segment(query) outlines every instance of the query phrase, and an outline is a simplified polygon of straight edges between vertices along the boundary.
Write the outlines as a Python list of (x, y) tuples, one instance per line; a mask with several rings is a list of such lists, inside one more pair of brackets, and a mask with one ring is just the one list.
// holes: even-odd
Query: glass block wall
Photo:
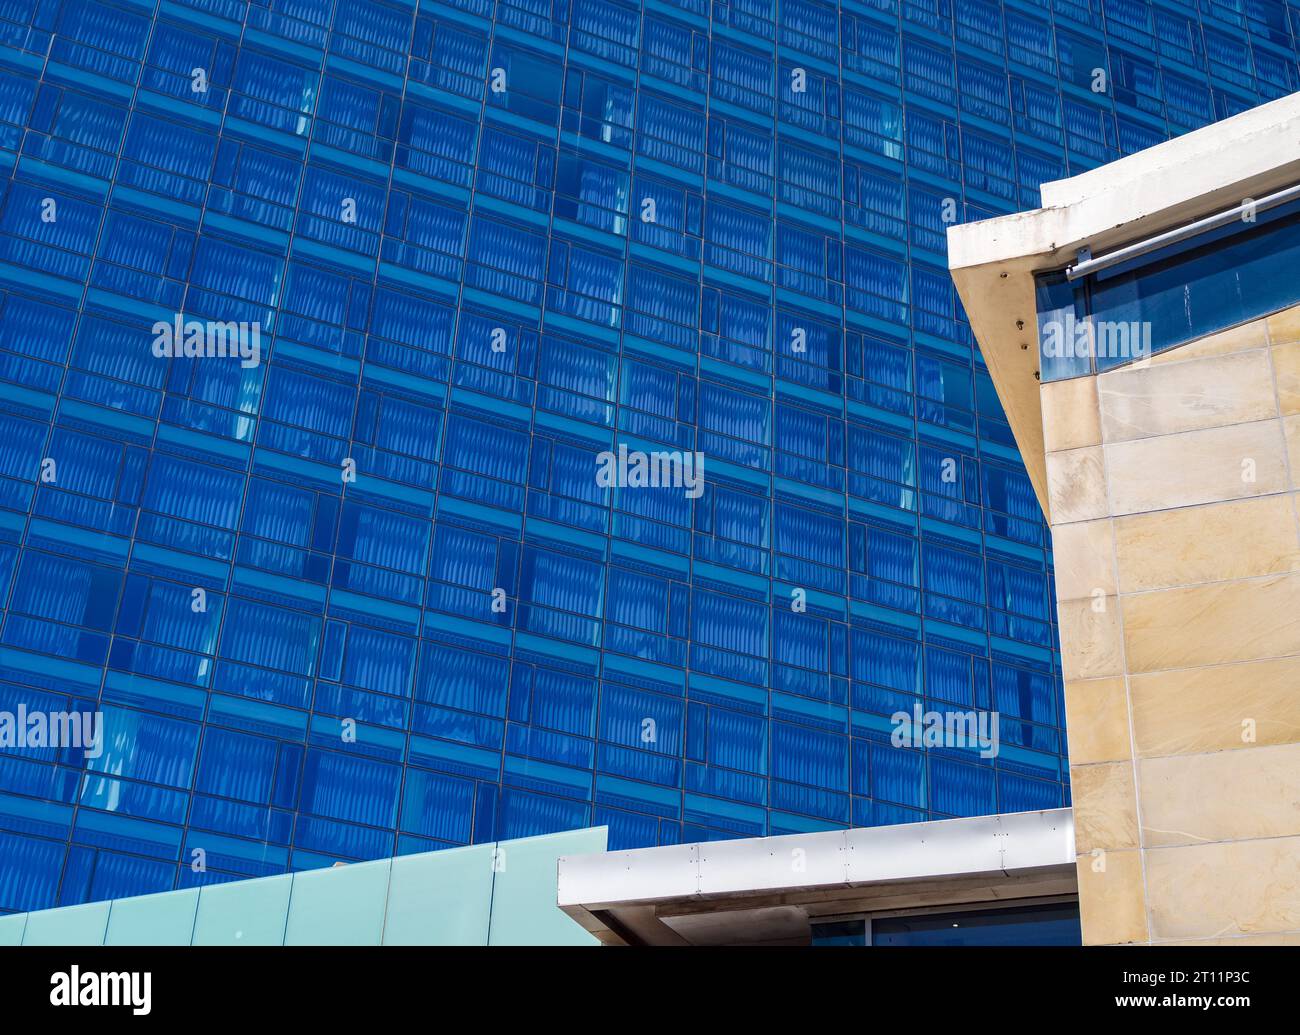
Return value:
[[(945, 270), (944, 225), (1036, 205), (1039, 185), (1294, 90), (1300, 8), (1278, 0), (716, 0), (5, 0), (0, 28), (0, 911), (40, 909), (602, 824), (615, 848), (1044, 808), (1069, 803), (1047, 537), (1027, 479)], [(1000, 752), (894, 745), (892, 715), (917, 708), (999, 714)]]

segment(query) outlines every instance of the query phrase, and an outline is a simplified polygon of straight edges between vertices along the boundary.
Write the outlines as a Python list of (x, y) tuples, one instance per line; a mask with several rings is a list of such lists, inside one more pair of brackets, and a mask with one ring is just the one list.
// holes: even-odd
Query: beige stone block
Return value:
[(1078, 855), (1076, 861), (1083, 944), (1090, 945), (1142, 943), (1149, 939), (1143, 881), (1141, 853), (1135, 850)]
[(1300, 538), (1291, 499), (1285, 493), (1223, 503), (1126, 516), (1115, 521), (1115, 537), (1120, 591), (1127, 593), (1300, 570)]
[(1132, 765), (1128, 761), (1072, 766), (1070, 770), (1076, 849), (1080, 852), (1134, 848), (1139, 845), (1137, 806)]
[(1246, 935), (1234, 937), (1209, 938), (1203, 939), (1161, 940), (1158, 944), (1167, 945), (1204, 946), (1226, 947), (1259, 945), (1264, 946), (1300, 946), (1300, 932), (1286, 932), (1261, 935)]
[(1263, 421), (1104, 445), (1112, 512), (1116, 516), (1244, 498), (1279, 492), (1287, 486), (1286, 464), (1281, 429), (1277, 421)]
[(1283, 423), (1286, 451), (1290, 473), (1290, 484), (1292, 488), (1300, 488), (1300, 414), (1284, 417)]
[(1266, 322), (1270, 341), (1275, 344), (1300, 341), (1300, 306), (1294, 306), (1268, 317)]
[(1070, 600), (1093, 596), (1098, 589), (1105, 595), (1113, 595), (1116, 591), (1115, 567), (1112, 528), (1109, 518), (1056, 526), (1052, 531), (1053, 555), (1057, 600)]
[(1267, 344), (1268, 338), (1265, 320), (1261, 319), (1227, 329), (1156, 354), (1148, 363), (1152, 365), (1169, 365), (1192, 359), (1230, 354), (1263, 347)]
[(1119, 677), (1068, 681), (1064, 687), (1070, 760), (1077, 765), (1127, 760), (1132, 756), (1127, 691), (1124, 678)]
[(1152, 937), (1164, 939), (1181, 939), (1300, 931), (1300, 838), (1289, 837), (1152, 849), (1145, 852), (1146, 889)]
[(1058, 615), (1062, 654), (1062, 668), (1065, 679), (1086, 679), (1124, 674), (1122, 639), (1116, 598), (1114, 596), (1058, 602)]
[(1135, 673), (1292, 656), (1300, 652), (1300, 575), (1293, 574), (1137, 594), (1124, 597), (1124, 642), (1129, 673)]
[(1106, 485), (1102, 447), (1094, 446), (1046, 454), (1050, 519), (1053, 526), (1103, 517), (1108, 513)]
[(1044, 433), (1044, 448), (1048, 453), (1100, 444), (1101, 438), (1097, 397), (1097, 379), (1094, 375), (1044, 383), (1040, 388)]
[(1143, 847), (1154, 847), (1220, 841), (1300, 835), (1300, 743), (1262, 747), (1243, 747), (1237, 750), (1144, 759), (1138, 763)]
[(1291, 743), (1300, 739), (1300, 657), (1133, 675), (1128, 679), (1135, 748), (1140, 757), (1230, 750), (1244, 747)]
[(1259, 349), (1248, 352), (1190, 360), (1174, 364), (1129, 366), (1099, 375), (1096, 380), (1104, 442), (1123, 441), (1262, 420), (1276, 415), (1277, 409), (1268, 351)]
[(1273, 346), (1271, 353), (1275, 376), (1280, 412), (1284, 415), (1300, 413), (1300, 341), (1292, 341), (1285, 344)]

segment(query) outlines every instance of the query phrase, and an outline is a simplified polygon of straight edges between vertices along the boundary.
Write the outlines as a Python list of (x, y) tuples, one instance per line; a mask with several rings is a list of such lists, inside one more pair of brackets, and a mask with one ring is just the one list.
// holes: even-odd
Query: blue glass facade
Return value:
[[(1037, 186), (1295, 90), (1300, 8), (1275, 0), (779, 0), (419, 0), (3, 0), (0, 20), (0, 713), (87, 711), (103, 716), (102, 748), (0, 747), (0, 911), (35, 909), (603, 824), (614, 848), (1053, 807), (1069, 802), (1046, 528), (945, 269), (944, 225), (1037, 205)], [(999, 711), (1002, 752), (892, 747), (890, 715), (913, 706)], [(618, 448), (703, 453), (706, 489), (602, 487), (596, 457)], [(216, 324), (259, 329), (257, 361), (212, 353)], [(199, 354), (158, 354), (156, 324), (200, 327)]]

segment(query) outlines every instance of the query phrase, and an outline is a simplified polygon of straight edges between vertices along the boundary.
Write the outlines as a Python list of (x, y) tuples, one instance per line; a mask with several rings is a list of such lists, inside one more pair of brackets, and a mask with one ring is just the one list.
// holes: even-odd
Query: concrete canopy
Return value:
[(558, 906), (606, 945), (807, 944), (813, 921), (829, 917), (903, 909), (937, 911), (958, 906), (1004, 906), (1063, 897), (1073, 899), (1077, 891), (1075, 838), (1070, 808), (671, 846), (562, 857), (558, 865)]

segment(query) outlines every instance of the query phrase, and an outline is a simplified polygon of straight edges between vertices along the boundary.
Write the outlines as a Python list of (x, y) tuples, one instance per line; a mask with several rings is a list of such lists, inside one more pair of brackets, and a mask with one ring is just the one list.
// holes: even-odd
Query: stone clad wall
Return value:
[(1199, 941), (1300, 943), (1300, 521), (1300, 306), (1097, 376), (1046, 384), (1041, 387), (1062, 648), (1084, 940), (1088, 943)]

